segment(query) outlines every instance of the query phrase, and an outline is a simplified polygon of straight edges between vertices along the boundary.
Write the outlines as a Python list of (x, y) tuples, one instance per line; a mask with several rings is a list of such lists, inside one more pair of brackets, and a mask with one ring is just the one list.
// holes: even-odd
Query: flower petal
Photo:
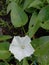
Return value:
[(16, 38), (15, 35), (10, 45), (11, 46), (15, 45), (13, 46), (19, 46), (19, 42), (20, 43)]
[(26, 36), (21, 38), (22, 45), (23, 43), (24, 45), (30, 43), (31, 41), (31, 40), (26, 34)]
[(14, 57), (20, 61), (24, 58), (23, 53), (21, 49), (16, 47), (10, 47), (9, 50), (9, 52), (10, 50), (13, 55), (14, 53)]
[(33, 54), (35, 50), (34, 49), (31, 45), (32, 44), (27, 44), (29, 45), (25, 47), (24, 52), (26, 57), (29, 56)]

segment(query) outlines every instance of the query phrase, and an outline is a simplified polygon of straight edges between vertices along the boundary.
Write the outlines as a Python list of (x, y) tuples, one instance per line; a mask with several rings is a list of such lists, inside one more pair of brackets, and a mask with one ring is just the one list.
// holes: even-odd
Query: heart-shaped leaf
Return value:
[(17, 5), (14, 1), (10, 3), (7, 8), (7, 12), (9, 12), (11, 9), (11, 21), (15, 28), (16, 27), (20, 27), (24, 25), (28, 22), (28, 18), (26, 14), (20, 7), (19, 5), (18, 7), (18, 3)]

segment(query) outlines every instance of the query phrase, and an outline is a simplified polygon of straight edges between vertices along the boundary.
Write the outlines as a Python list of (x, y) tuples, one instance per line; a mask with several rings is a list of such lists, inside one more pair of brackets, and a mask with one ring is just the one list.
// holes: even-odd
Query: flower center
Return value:
[(24, 49), (26, 47), (23, 45), (21, 45), (21, 48)]

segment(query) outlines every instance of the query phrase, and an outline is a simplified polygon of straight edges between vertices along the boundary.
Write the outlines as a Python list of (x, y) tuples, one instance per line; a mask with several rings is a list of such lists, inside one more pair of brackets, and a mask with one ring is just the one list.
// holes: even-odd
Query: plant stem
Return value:
[(22, 28), (24, 32), (25, 35), (26, 33), (24, 27), (22, 27)]

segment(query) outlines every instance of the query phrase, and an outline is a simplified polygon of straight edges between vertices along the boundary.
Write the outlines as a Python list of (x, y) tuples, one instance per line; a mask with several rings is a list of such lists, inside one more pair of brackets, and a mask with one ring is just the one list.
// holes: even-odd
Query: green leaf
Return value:
[(49, 0), (46, 1), (49, 3)]
[(11, 1), (17, 1), (15, 0), (8, 0)]
[(49, 20), (47, 21), (46, 21), (43, 23), (41, 23), (41, 27), (47, 30), (49, 30)]
[(23, 60), (23, 65), (29, 65), (25, 57)]
[(35, 55), (41, 57), (39, 56), (44, 56), (44, 54), (48, 53), (49, 49), (48, 50), (49, 46), (49, 42), (44, 44), (43, 44), (36, 49)]
[(29, 28), (36, 24), (37, 20), (37, 14), (38, 13), (34, 12), (31, 17), (31, 19), (29, 23)]
[(11, 10), (12, 4), (10, 2), (7, 7), (7, 15)]
[(0, 35), (0, 41), (4, 41), (9, 39), (12, 38), (10, 35)]
[(30, 38), (34, 36), (35, 32), (36, 33), (40, 26), (39, 27), (39, 23), (38, 21), (35, 25), (28, 30), (28, 34)]
[(41, 45), (46, 43), (49, 42), (49, 36), (45, 36), (32, 40), (32, 42), (31, 43), (34, 48), (36, 49), (41, 46)]
[(29, 24), (29, 28), (28, 33), (29, 37), (34, 37), (32, 36), (36, 33), (40, 26), (40, 23), (37, 18), (37, 13), (33, 13)]
[(0, 59), (6, 59), (10, 57), (11, 53), (9, 51), (9, 45), (11, 45), (7, 42), (1, 42), (0, 45)]
[(24, 25), (28, 22), (28, 18), (26, 14), (15, 2), (11, 2), (8, 6), (7, 11), (9, 11), (11, 7), (11, 21), (15, 28), (16, 27), (20, 27)]
[(49, 65), (49, 42), (47, 43), (46, 43), (42, 45), (36, 50), (35, 55), (38, 56), (39, 60), (40, 59), (39, 63), (40, 61), (41, 65)]
[(31, 7), (40, 8), (41, 5), (42, 7), (43, 3), (41, 0), (35, 0), (32, 2), (31, 3), (28, 7), (29, 9)]
[(4, 62), (0, 62), (0, 65), (9, 65), (6, 61)]
[(40, 11), (38, 15), (38, 17), (41, 22), (45, 22), (45, 21), (49, 20), (49, 5), (48, 5), (44, 7), (40, 10)]
[(48, 29), (49, 30), (48, 26), (49, 28), (48, 24), (49, 26), (49, 5), (48, 5), (46, 6), (40, 10), (39, 15), (38, 13), (38, 18), (40, 22), (41, 20), (41, 25), (40, 26), (45, 29)]
[(34, 39), (31, 44), (33, 44), (31, 45), (35, 48), (35, 52), (34, 55), (38, 57), (38, 62), (39, 60), (40, 65), (48, 65), (49, 63), (49, 36), (43, 36), (45, 37), (41, 37), (37, 39)]
[(23, 9), (29, 8), (28, 7), (30, 4), (31, 3), (35, 0), (25, 0), (24, 2)]

